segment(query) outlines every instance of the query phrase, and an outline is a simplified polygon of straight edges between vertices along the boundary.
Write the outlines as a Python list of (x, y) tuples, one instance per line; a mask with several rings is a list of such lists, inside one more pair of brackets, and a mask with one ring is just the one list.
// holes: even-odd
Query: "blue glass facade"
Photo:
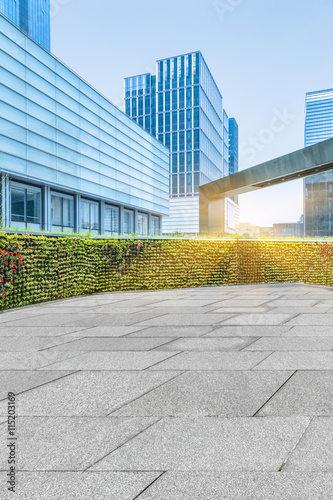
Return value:
[[(192, 200), (198, 197), (199, 186), (229, 174), (229, 119), (223, 108), (223, 98), (201, 53), (195, 52), (157, 61), (156, 76), (148, 74), (125, 78), (125, 111), (134, 121), (148, 130), (170, 149), (170, 217), (165, 226), (167, 232), (175, 231), (198, 232), (199, 223), (198, 200)], [(187, 203), (181, 199), (188, 199)]]
[[(314, 237), (318, 237), (333, 236), (333, 211), (332, 207), (333, 195), (333, 172), (328, 172), (312, 176), (304, 179), (304, 202), (305, 236)], [(305, 145), (309, 146), (313, 144), (333, 137), (333, 89), (329, 89), (306, 93)]]
[(22, 32), (0, 14), (0, 88), (0, 119), (1, 169), (4, 174), (2, 181), (3, 205), (2, 222), (3, 226), (68, 230), (89, 231), (96, 233), (133, 233), (144, 234), (160, 232), (160, 217), (168, 215), (169, 203), (169, 150), (58, 60)]
[(50, 0), (0, 0), (0, 11), (40, 44), (50, 51)]
[(238, 126), (237, 122), (234, 118), (230, 118), (229, 121), (229, 175), (231, 175), (238, 172), (239, 166), (239, 152), (238, 145), (239, 141), (238, 130)]

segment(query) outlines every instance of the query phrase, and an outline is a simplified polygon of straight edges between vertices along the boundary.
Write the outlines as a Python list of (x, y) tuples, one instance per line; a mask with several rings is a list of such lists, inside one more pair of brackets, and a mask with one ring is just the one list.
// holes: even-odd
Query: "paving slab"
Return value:
[(313, 352), (303, 351), (301, 352), (275, 352), (273, 353), (254, 368), (256, 370), (333, 370), (333, 352), (331, 351)]
[[(66, 352), (51, 352), (47, 350), (45, 351), (14, 352), (0, 352), (0, 366), (2, 370), (29, 370), (38, 369), (68, 358), (72, 358), (80, 353)], [(64, 370), (72, 370), (71, 368), (67, 369)]]
[(72, 329), (75, 331), (66, 333), (63, 335), (67, 338), (71, 338), (80, 337), (78, 338), (87, 337), (120, 337), (129, 335), (129, 334), (141, 331), (146, 327), (144, 327), (133, 325), (131, 326), (100, 326), (81, 329), (79, 328)]
[(262, 326), (226, 326), (218, 327), (203, 336), (208, 337), (221, 337), (225, 336), (230, 337), (235, 336), (239, 337), (244, 336), (244, 337), (248, 336), (252, 337), (273, 336), (286, 335), (291, 328), (292, 327), (280, 326)]
[(311, 422), (309, 426), (289, 458), (285, 466), (286, 471), (310, 471), (331, 472), (332, 470), (333, 456), (333, 438), (332, 434), (333, 418), (319, 417), (315, 417)]
[(102, 460), (90, 469), (95, 470), (138, 470), (143, 471), (154, 470), (190, 470), (251, 471), (278, 470), (305, 430), (309, 423), (309, 419), (305, 417), (281, 418), (259, 418), (255, 419), (241, 418), (233, 418), (229, 419), (213, 418), (164, 418)]
[(0, 370), (0, 400), (7, 398), (8, 392), (12, 392), (17, 395), (23, 392), (30, 390), (58, 379), (74, 372), (71, 371), (49, 371), (41, 372), (34, 370), (21, 370), (23, 371), (15, 370)]
[[(147, 352), (133, 352), (129, 351), (115, 352), (110, 351), (106, 352), (94, 351), (96, 352), (90, 352), (82, 353), (66, 360), (51, 364), (40, 369), (51, 370), (142, 370), (151, 367), (157, 363), (174, 355), (174, 352), (161, 351)], [(67, 355), (69, 355), (71, 351), (67, 351)], [(247, 353), (252, 355), (258, 353)], [(64, 352), (60, 354), (66, 354)]]
[(295, 415), (318, 416), (333, 416), (333, 371), (297, 371), (288, 381), (265, 405), (258, 414), (258, 416), (291, 416)]
[(16, 490), (16, 494), (6, 491), (1, 498), (4, 500), (10, 500), (17, 497), (21, 500), (58, 500), (62, 499), (67, 500), (88, 500), (92, 499), (125, 500), (132, 500), (135, 498), (160, 476), (160, 473), (152, 472), (108, 472), (104, 473), (92, 472), (20, 472), (19, 479)]
[(333, 483), (333, 472), (321, 473), (295, 473), (263, 472), (249, 473), (239, 472), (235, 473), (225, 472), (223, 474), (211, 472), (202, 473), (203, 472), (168, 472), (150, 486), (138, 499), (143, 500), (328, 500), (332, 499)]
[(1, 337), (0, 346), (0, 352), (20, 352), (37, 351), (50, 348), (61, 345), (65, 341), (60, 337), (9, 337)]
[(324, 325), (331, 326), (333, 329), (333, 314), (323, 314), (319, 315), (315, 314), (301, 314), (296, 317), (292, 319), (289, 320), (286, 324), (291, 326), (298, 325), (310, 325), (317, 326), (321, 325), (326, 326)]
[(308, 336), (304, 337), (296, 336), (298, 337), (269, 337), (261, 338), (243, 349), (246, 351), (332, 351), (333, 347), (333, 335), (330, 337), (312, 337)]
[(141, 325), (141, 329), (128, 336), (131, 337), (164, 337), (162, 338), (171, 337), (175, 338), (190, 337), (200, 337), (206, 334), (208, 334), (214, 330), (214, 326), (165, 326), (143, 327)]
[(116, 416), (174, 416), (178, 417), (205, 416), (218, 416), (229, 417), (254, 415), (277, 390), (286, 382), (293, 372), (280, 371), (271, 372), (237, 371), (228, 372), (188, 372), (181, 375), (127, 404), (112, 414)]
[(316, 325), (314, 326), (295, 326), (291, 327), (282, 334), (283, 336), (294, 337), (299, 336), (306, 337), (304, 336), (317, 337), (321, 336), (326, 337), (333, 335), (333, 330), (332, 326), (326, 326)]
[(80, 333), (85, 330), (77, 327), (52, 326), (46, 327), (26, 326), (0, 326), (0, 337), (10, 337), (14, 338), (23, 337), (57, 337), (62, 336), (68, 334), (76, 333), (80, 336), (84, 336)]
[(241, 314), (237, 315), (232, 318), (228, 319), (223, 322), (223, 325), (254, 325), (252, 326), (261, 325), (281, 325), (289, 320), (294, 315), (290, 314), (275, 314), (267, 313), (265, 314)]
[[(20, 417), (17, 420), (17, 433), (20, 457), (17, 464), (17, 470), (74, 471), (84, 470), (104, 457), (121, 445), (157, 421), (153, 418), (78, 418)], [(7, 470), (7, 458), (5, 453), (0, 453), (0, 470)], [(6, 442), (6, 426), (0, 426), (1, 442)]]
[[(90, 372), (76, 372), (69, 377), (59, 378), (67, 372), (52, 372), (46, 371), (41, 373), (40, 380), (45, 382), (56, 381), (17, 396), (17, 406), (19, 416), (75, 417), (90, 417), (105, 416), (168, 382), (178, 376), (182, 372), (147, 372), (110, 372), (106, 371)], [(7, 401), (0, 406), (0, 415), (7, 415)], [(6, 382), (7, 391), (11, 390), (15, 392), (15, 384), (11, 385)]]
[(269, 352), (183, 352), (178, 354), (156, 364), (149, 369), (153, 370), (248, 370), (254, 367), (272, 353)]
[(219, 337), (213, 338), (201, 337), (199, 338), (183, 338), (170, 341), (162, 345), (158, 346), (155, 350), (180, 351), (216, 351), (214, 352), (223, 351), (238, 351), (245, 348), (250, 344), (256, 341), (258, 337)]
[(216, 324), (228, 319), (228, 318), (232, 317), (232, 314), (210, 314), (212, 313), (198, 314), (195, 315), (191, 314), (184, 313), (182, 314), (165, 314), (165, 315), (141, 322), (139, 326), (207, 326)]
[(269, 302), (269, 306), (274, 307), (286, 307), (284, 306), (291, 307), (306, 307), (310, 308), (316, 304), (318, 300), (312, 300), (308, 298), (301, 298), (297, 299), (276, 299)]
[[(126, 338), (118, 337), (114, 338), (100, 337), (90, 337), (86, 338), (81, 338), (77, 340), (65, 341), (67, 342), (56, 346), (51, 350), (64, 351), (149, 351), (155, 348), (157, 349), (171, 342), (171, 338), (138, 338), (124, 337)], [(181, 349), (172, 349), (177, 350)]]

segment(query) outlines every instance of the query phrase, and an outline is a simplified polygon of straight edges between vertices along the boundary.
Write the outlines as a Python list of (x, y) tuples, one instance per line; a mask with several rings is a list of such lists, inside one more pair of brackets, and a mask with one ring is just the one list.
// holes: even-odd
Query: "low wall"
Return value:
[(156, 239), (151, 240), (70, 238), (64, 237), (60, 238), (0, 233), (0, 250), (18, 242), (21, 255), (25, 258), (23, 274), (16, 277), (13, 284), (1, 299), (1, 309), (8, 309), (20, 306), (79, 295), (99, 292), (161, 289), (291, 282), (302, 282), (311, 284), (333, 286), (333, 261), (331, 257), (332, 244), (311, 241), (229, 240), (178, 240)]

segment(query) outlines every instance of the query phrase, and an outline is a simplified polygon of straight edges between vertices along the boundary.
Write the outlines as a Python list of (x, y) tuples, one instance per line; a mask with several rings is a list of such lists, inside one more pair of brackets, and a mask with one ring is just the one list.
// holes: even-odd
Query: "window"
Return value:
[(185, 193), (185, 174), (180, 174), (179, 177), (179, 193), (180, 195), (184, 195)]
[(165, 146), (169, 148), (170, 150), (170, 133), (166, 133), (165, 136), (165, 140), (164, 142)]
[(150, 96), (148, 95), (146, 96), (145, 97), (145, 114), (149, 114), (150, 112)]
[(188, 87), (187, 89), (186, 87), (186, 107), (192, 107), (192, 87)]
[(194, 106), (199, 106), (199, 86), (195, 86), (194, 89)]
[(138, 235), (145, 236), (143, 235), (148, 235), (148, 215), (146, 214), (138, 213)]
[(95, 234), (99, 234), (99, 206), (98, 202), (95, 202), (87, 200), (81, 200), (81, 232), (91, 232)]
[(158, 131), (159, 133), (163, 133), (163, 115), (161, 112), (158, 116)]
[(183, 130), (185, 127), (185, 112), (184, 110), (180, 110), (179, 113), (179, 130)]
[(194, 149), (199, 149), (200, 147), (200, 133), (199, 129), (195, 129), (197, 130), (194, 130)]
[(13, 226), (17, 225), (16, 222), (19, 222), (21, 227), (35, 229), (40, 229), (41, 219), (41, 189), (27, 186), (12, 182), (10, 185), (11, 209), (11, 221)]
[(159, 93), (158, 96), (158, 110), (159, 112), (163, 112), (163, 93)]
[(194, 176), (194, 192), (197, 193), (199, 192), (199, 175), (200, 175), (199, 173), (195, 173)]
[(160, 221), (159, 217), (153, 216), (151, 218), (151, 235), (159, 235), (160, 233)]
[(172, 195), (177, 195), (178, 191), (178, 176), (176, 175), (172, 175)]
[(187, 152), (186, 155), (186, 170), (187, 172), (192, 171), (192, 152)]
[(119, 207), (112, 206), (108, 205), (105, 205), (104, 216), (104, 229), (105, 233), (115, 234), (119, 234), (120, 230), (119, 229), (120, 212)]
[(186, 133), (186, 148), (187, 150), (191, 150), (192, 148), (192, 130), (188, 130)]
[(177, 111), (173, 111), (175, 112), (172, 112), (172, 130), (175, 131), (178, 129)]
[(136, 117), (137, 115), (137, 99), (135, 98), (136, 99), (132, 99), (132, 117)]
[(183, 131), (181, 132), (179, 132), (179, 151), (184, 151), (185, 149), (185, 132)]
[(177, 132), (173, 133), (172, 134), (172, 151), (174, 152), (178, 150), (178, 136)]
[(170, 91), (169, 91), (165, 93), (165, 110), (168, 111), (170, 110)]
[(200, 169), (200, 153), (199, 151), (195, 151), (194, 154), (194, 169), (195, 171), (199, 171)]
[(140, 115), (140, 116), (144, 114), (143, 111), (143, 97), (139, 97), (138, 100), (138, 115)]
[(125, 208), (124, 213), (124, 222), (123, 226), (124, 226), (123, 230), (124, 234), (130, 234), (134, 233), (134, 212), (130, 210), (126, 210)]
[(199, 123), (199, 108), (197, 107), (198, 108), (194, 108), (194, 128), (199, 128), (200, 124)]
[(184, 108), (185, 106), (185, 102), (184, 89), (180, 89), (179, 92), (179, 108)]
[(166, 132), (170, 132), (170, 112), (169, 112), (165, 114), (165, 130)]
[(187, 111), (186, 109), (186, 127), (187, 129), (191, 129), (192, 127), (192, 109), (188, 109)]
[(188, 173), (186, 175), (186, 194), (192, 194), (192, 174)]
[(51, 193), (51, 224), (52, 230), (60, 231), (74, 231), (74, 197), (58, 193)]
[(130, 99), (126, 99), (126, 114), (130, 116)]
[(172, 171), (173, 173), (177, 173), (177, 154), (172, 154)]
[(177, 90), (173, 90), (172, 93), (172, 109), (175, 110), (176, 110), (178, 105), (177, 100)]
[(185, 153), (180, 153), (179, 156), (179, 172), (184, 172), (185, 170)]
[(146, 116), (145, 119), (145, 128), (149, 133), (150, 131), (150, 116)]

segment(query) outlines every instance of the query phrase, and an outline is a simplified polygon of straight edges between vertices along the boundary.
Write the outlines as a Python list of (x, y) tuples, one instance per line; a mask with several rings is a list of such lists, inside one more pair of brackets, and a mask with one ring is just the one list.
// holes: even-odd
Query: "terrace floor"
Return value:
[[(333, 289), (290, 284), (106, 294), (68, 299), (0, 314), (0, 468), (1, 472), (0, 497), (33, 500), (224, 500), (303, 500), (332, 499), (333, 490)], [(16, 393), (16, 460), (17, 474), (16, 495), (7, 491), (8, 453), (7, 392)]]

